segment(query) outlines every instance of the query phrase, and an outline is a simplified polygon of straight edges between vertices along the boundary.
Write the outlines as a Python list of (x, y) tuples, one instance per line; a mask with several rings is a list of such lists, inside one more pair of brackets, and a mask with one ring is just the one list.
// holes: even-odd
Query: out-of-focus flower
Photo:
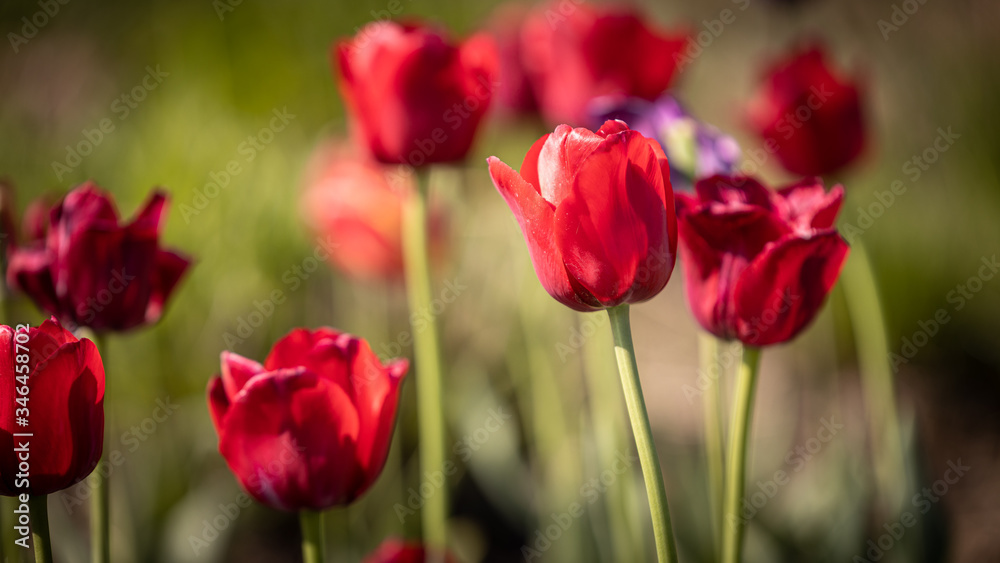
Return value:
[(837, 75), (827, 63), (825, 54), (818, 46), (791, 54), (773, 65), (767, 72), (760, 88), (748, 107), (749, 122), (768, 146), (768, 152), (774, 152), (783, 167), (796, 175), (826, 175), (838, 170), (855, 160), (861, 153), (865, 145), (866, 130), (859, 90), (857, 82)]
[(505, 3), (498, 7), (489, 21), (489, 30), (496, 43), (499, 57), (499, 78), (496, 96), (496, 102), (500, 109), (512, 114), (525, 114), (537, 111), (538, 104), (525, 68), (525, 56), (522, 35), (525, 20), (530, 11), (527, 6), (514, 3)]
[(0, 260), (5, 262), (7, 249), (17, 245), (16, 209), (16, 193), (13, 184), (4, 178), (0, 178), (0, 254)]
[[(422, 544), (415, 542), (406, 542), (396, 539), (390, 539), (383, 542), (377, 550), (364, 559), (363, 563), (423, 563), (428, 560), (428, 551)], [(457, 560), (449, 553), (445, 553), (444, 563), (456, 563)]]
[(54, 315), (67, 326), (86, 326), (95, 331), (121, 331), (156, 322), (160, 317), (166, 302), (190, 264), (188, 259), (174, 252), (162, 249), (159, 244), (160, 229), (167, 202), (167, 195), (157, 189), (129, 225), (121, 225), (113, 200), (93, 183), (87, 182), (73, 190), (50, 211), (48, 229), (44, 239), (14, 249), (9, 253), (8, 284), (25, 292), (42, 309)]
[(543, 286), (555, 299), (576, 310), (589, 311), (648, 300), (660, 292), (667, 283), (675, 261), (677, 230), (667, 159), (659, 145), (618, 121), (607, 121), (597, 132), (561, 125), (537, 141), (526, 154), (519, 173), (495, 157), (488, 158), (491, 179), (516, 216), (527, 243), (536, 273)]
[(245, 490), (257, 500), (273, 508), (289, 511), (318, 510), (350, 503), (364, 493), (380, 474), (386, 459), (395, 422), (400, 385), (409, 365), (404, 358), (383, 366), (366, 341), (327, 327), (312, 331), (297, 328), (276, 343), (263, 365), (229, 352), (221, 354), (221, 375), (211, 379), (207, 390), (212, 419), (220, 439), (220, 452)]
[[(103, 449), (105, 374), (101, 358), (95, 345), (89, 339), (77, 339), (53, 318), (42, 323), (39, 327), (16, 330), (8, 326), (0, 326), (0, 355), (4, 360), (0, 367), (0, 377), (4, 390), (0, 413), (0, 429), (3, 445), (0, 449), (0, 494), (11, 497), (24, 492), (33, 495), (47, 495), (71, 486), (87, 477), (99, 462)], [(26, 440), (15, 437), (16, 433), (30, 433), (30, 471), (19, 470), (19, 455), (25, 452), (17, 447)], [(26, 396), (24, 401), (15, 400)]]
[(550, 124), (568, 123), (579, 126), (588, 125), (587, 105), (597, 96), (636, 97), (648, 100), (655, 99), (669, 87), (675, 76), (687, 38), (686, 33), (672, 33), (649, 28), (640, 14), (624, 7), (593, 7), (583, 3), (553, 3), (538, 7), (526, 21), (522, 39), (525, 64), (543, 116)]
[[(402, 279), (404, 271), (402, 243), (402, 207), (415, 188), (412, 175), (395, 166), (383, 164), (361, 154), (347, 143), (329, 142), (320, 146), (313, 156), (306, 177), (306, 186), (302, 200), (303, 210), (312, 229), (327, 239), (330, 258), (347, 275), (360, 279)], [(431, 207), (429, 222), (430, 250), (432, 261), (440, 261), (445, 252), (446, 232), (444, 215), (439, 207)]]
[(49, 216), (51, 208), (58, 203), (58, 198), (50, 195), (45, 195), (30, 202), (23, 213), (21, 229), (25, 241), (29, 243), (42, 240), (46, 237), (49, 225)]
[(666, 93), (653, 102), (633, 97), (620, 102), (610, 98), (598, 98), (591, 104), (591, 114), (596, 116), (593, 121), (599, 124), (609, 119), (617, 119), (626, 122), (630, 128), (659, 141), (670, 162), (671, 179), (674, 189), (691, 189), (695, 180), (719, 174), (733, 174), (742, 152), (734, 139), (713, 126), (696, 119), (688, 113), (674, 97)]
[(335, 68), (356, 136), (375, 158), (384, 163), (417, 165), (463, 160), (471, 146), (478, 126), (489, 105), (494, 90), (498, 61), (492, 38), (485, 34), (477, 34), (456, 46), (436, 30), (427, 26), (386, 21), (370, 23), (352, 39), (340, 42), (333, 49)]
[(815, 316), (835, 283), (848, 253), (848, 245), (833, 227), (844, 194), (839, 184), (827, 193), (819, 179), (808, 179), (776, 191), (770, 191), (751, 177), (716, 176), (696, 183), (695, 195), (677, 194), (681, 255), (685, 275), (688, 303), (697, 321), (709, 332), (723, 339), (737, 339), (747, 345), (760, 346), (782, 343), (794, 338)]

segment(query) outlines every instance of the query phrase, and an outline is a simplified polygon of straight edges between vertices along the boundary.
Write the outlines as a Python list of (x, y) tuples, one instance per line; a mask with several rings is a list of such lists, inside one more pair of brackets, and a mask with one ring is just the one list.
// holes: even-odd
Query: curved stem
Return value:
[(324, 535), (323, 512), (303, 510), (299, 512), (302, 541), (302, 547), (303, 563), (323, 563), (325, 555)]
[(719, 361), (719, 340), (711, 334), (701, 333), (699, 339), (701, 374), (708, 379), (708, 387), (703, 394), (705, 441), (708, 475), (709, 511), (712, 525), (714, 558), (718, 559), (722, 536), (722, 528), (724, 477), (724, 439), (722, 411), (722, 368)]
[(741, 560), (742, 544), (745, 523), (740, 516), (740, 505), (744, 494), (748, 441), (753, 412), (753, 404), (759, 365), (760, 349), (745, 345), (738, 376), (729, 436), (728, 467), (724, 498), (725, 515), (722, 559), (722, 563), (737, 563)]
[(36, 563), (52, 563), (52, 556), (48, 518), (47, 499), (47, 495), (34, 495), (29, 498), (29, 509), (31, 520), (32, 538)]
[[(92, 490), (91, 503), (91, 562), (96, 563), (110, 563), (109, 490), (108, 477), (100, 476)], [(106, 458), (108, 449), (108, 438), (111, 425), (111, 417), (107, 415), (111, 409), (108, 398), (109, 380), (106, 372), (105, 381), (105, 393), (104, 400), (105, 424), (104, 441), (101, 459), (98, 465), (99, 468)], [(105, 366), (107, 366), (107, 350), (105, 337), (95, 333), (94, 340)]]
[(610, 318), (620, 376), (646, 487), (651, 515), (658, 561), (662, 563), (675, 563), (677, 559), (665, 490), (658, 458), (656, 453), (650, 424), (643, 397), (634, 350), (629, 319), (629, 306), (625, 304), (607, 310)]
[[(416, 389), (418, 409), (421, 479), (444, 477), (445, 427), (442, 393), (442, 374), (436, 317), (432, 312), (432, 295), (427, 236), (427, 199), (429, 190), (427, 174), (421, 171), (417, 188), (409, 197), (404, 210), (404, 262), (416, 367)], [(443, 552), (447, 544), (448, 490), (443, 486), (426, 498), (422, 510), (423, 539), (427, 546)]]

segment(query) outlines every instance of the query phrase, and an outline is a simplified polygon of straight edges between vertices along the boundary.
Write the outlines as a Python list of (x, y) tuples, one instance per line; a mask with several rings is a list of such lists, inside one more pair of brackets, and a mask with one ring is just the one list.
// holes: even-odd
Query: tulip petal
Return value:
[(225, 418), (231, 406), (231, 403), (226, 391), (223, 379), (217, 376), (210, 379), (207, 392), (208, 396), (209, 409), (212, 421), (217, 433), (221, 435), (224, 425)]
[(335, 383), (349, 392), (351, 387), (347, 347), (352, 336), (327, 327), (322, 327), (311, 331), (300, 328), (294, 330), (274, 344), (263, 365), (267, 371), (305, 367), (310, 371)]
[(804, 232), (814, 229), (827, 229), (833, 227), (843, 200), (843, 187), (839, 185), (834, 186), (829, 192), (825, 191), (821, 178), (807, 178), (778, 190), (778, 198), (784, 201), (787, 211), (787, 220), (799, 230)]
[(8, 255), (7, 282), (10, 286), (26, 293), (38, 307), (51, 314), (60, 313), (59, 303), (52, 277), (52, 256), (48, 250), (40, 248), (12, 248)]
[(191, 264), (191, 259), (175, 252), (159, 249), (156, 254), (156, 262), (149, 299), (146, 310), (145, 317), (145, 323), (154, 323), (161, 317), (166, 303), (169, 299), (177, 285), (184, 276)]
[(559, 125), (552, 134), (548, 135), (538, 157), (538, 187), (543, 198), (554, 207), (558, 207), (572, 191), (574, 179), (584, 160), (605, 142), (605, 137), (594, 133), (584, 128), (572, 128), (567, 125)]
[(728, 208), (736, 209), (748, 206), (756, 206), (768, 210), (772, 209), (772, 197), (770, 191), (755, 179), (750, 177), (717, 175), (697, 181), (695, 187), (696, 192), (702, 203), (715, 203), (722, 204)]
[(747, 344), (761, 346), (785, 342), (796, 336), (816, 315), (836, 281), (848, 253), (848, 246), (839, 234), (831, 229), (807, 238), (789, 236), (766, 247), (743, 272), (734, 289), (734, 298), (736, 305), (736, 329), (740, 340)]
[(251, 378), (267, 370), (259, 363), (228, 351), (223, 351), (220, 356), (221, 370), (221, 380), (225, 394), (230, 400), (235, 399), (236, 395), (242, 390)]
[(396, 418), (401, 383), (409, 365), (407, 360), (401, 359), (384, 366), (365, 340), (353, 339), (349, 351), (351, 361), (350, 370), (354, 405), (357, 409), (360, 423), (360, 429), (357, 445), (357, 458), (363, 470), (368, 477), (364, 486), (367, 487), (381, 471), (388, 453)]

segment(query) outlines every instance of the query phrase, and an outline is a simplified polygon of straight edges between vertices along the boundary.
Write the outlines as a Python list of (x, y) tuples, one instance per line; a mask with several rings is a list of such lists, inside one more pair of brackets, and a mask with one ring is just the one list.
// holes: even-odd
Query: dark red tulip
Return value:
[(457, 45), (436, 30), (426, 26), (385, 21), (369, 24), (350, 40), (337, 43), (333, 53), (341, 91), (346, 103), (355, 133), (362, 145), (368, 147), (373, 156), (382, 162), (415, 166), (462, 160), (471, 147), (477, 128), (489, 105), (493, 92), (498, 63), (494, 43), (488, 35), (478, 34)]
[(188, 259), (174, 252), (160, 248), (159, 237), (167, 202), (166, 193), (156, 190), (130, 223), (121, 226), (113, 200), (93, 183), (89, 182), (74, 189), (50, 211), (48, 231), (43, 239), (10, 251), (7, 278), (10, 285), (23, 291), (42, 309), (54, 315), (68, 326), (86, 326), (96, 331), (121, 331), (157, 322), (168, 299), (190, 263)]
[[(428, 551), (422, 544), (415, 542), (406, 542), (396, 539), (390, 539), (383, 542), (381, 546), (374, 552), (364, 559), (363, 563), (425, 563), (428, 559)], [(456, 559), (448, 552), (445, 556), (444, 563), (455, 563)]]
[(526, 23), (523, 38), (524, 59), (543, 117), (551, 124), (566, 123), (583, 126), (588, 123), (588, 105), (597, 96), (635, 97), (652, 101), (667, 89), (675, 77), (687, 39), (685, 33), (672, 33), (650, 28), (640, 14), (624, 7), (595, 7), (576, 2), (552, 2), (538, 7)]
[(221, 375), (211, 379), (208, 389), (209, 406), (219, 438), (219, 450), (246, 491), (263, 504), (286, 511), (319, 510), (352, 502), (368, 489), (380, 473), (385, 462), (395, 422), (400, 385), (409, 365), (406, 360), (395, 360), (384, 367), (365, 341), (327, 327), (312, 331), (297, 328), (276, 343), (263, 365), (229, 352), (221, 353)]
[[(15, 330), (8, 326), (0, 326), (0, 384), (2, 388), (0, 406), (0, 494), (10, 496), (19, 494), (46, 495), (69, 487), (87, 477), (97, 465), (103, 450), (105, 374), (101, 358), (95, 345), (89, 339), (77, 339), (53, 318), (44, 322), (37, 328)], [(27, 456), (28, 472), (20, 471), (20, 456)], [(23, 396), (24, 376), (26, 374), (27, 401), (17, 401)], [(15, 437), (15, 433), (31, 433), (31, 437)]]
[(865, 126), (859, 90), (855, 82), (839, 75), (827, 64), (825, 55), (819, 47), (812, 47), (777, 62), (768, 70), (761, 86), (748, 108), (750, 122), (764, 141), (769, 151), (774, 153), (784, 168), (796, 175), (815, 176), (830, 174), (849, 164), (859, 156), (865, 145)]
[(660, 146), (619, 121), (607, 121), (597, 132), (561, 125), (537, 141), (526, 154), (519, 174), (494, 156), (488, 159), (491, 179), (516, 216), (527, 242), (536, 273), (545, 289), (558, 301), (578, 311), (589, 311), (648, 300), (660, 292), (668, 281), (675, 261), (677, 230), (668, 162)]
[[(360, 279), (402, 279), (404, 268), (402, 244), (402, 215), (404, 203), (415, 188), (413, 176), (393, 166), (380, 163), (359, 153), (347, 144), (332, 142), (319, 147), (306, 174), (306, 186), (302, 200), (304, 212), (312, 228), (329, 242), (330, 259), (347, 275)], [(432, 259), (442, 257), (445, 245), (444, 214), (436, 207), (430, 209), (429, 225)]]
[(677, 194), (680, 229), (681, 257), (684, 269), (688, 302), (697, 321), (709, 332), (723, 339), (737, 339), (748, 345), (761, 346), (782, 343), (794, 338), (815, 316), (836, 281), (848, 253), (848, 245), (833, 226), (844, 196), (839, 184), (827, 193), (819, 179), (809, 179), (776, 191), (769, 190), (750, 177), (714, 176), (696, 183), (695, 195)]

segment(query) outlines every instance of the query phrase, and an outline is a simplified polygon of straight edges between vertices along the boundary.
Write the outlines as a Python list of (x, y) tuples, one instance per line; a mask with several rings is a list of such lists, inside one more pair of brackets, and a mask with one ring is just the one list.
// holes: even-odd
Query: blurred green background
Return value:
[[(230, 512), (240, 490), (220, 457), (203, 395), (223, 348), (260, 360), (274, 341), (294, 327), (330, 325), (364, 336), (384, 356), (408, 324), (402, 287), (350, 281), (324, 265), (306, 273), (318, 240), (304, 225), (299, 200), (302, 172), (310, 153), (324, 138), (345, 135), (343, 108), (330, 70), (329, 47), (387, 8), (387, 2), (173, 1), (49, 2), (60, 10), (25, 43), (0, 47), (0, 173), (16, 184), (19, 207), (46, 193), (61, 194), (89, 178), (114, 194), (128, 217), (156, 185), (174, 196), (163, 240), (197, 260), (158, 326), (109, 339), (106, 352), (111, 449), (122, 450), (125, 462), (111, 473), (114, 560), (124, 562), (297, 561), (297, 519), (256, 505)], [(886, 555), (882, 561), (1000, 561), (1000, 483), (992, 477), (1000, 466), (1000, 280), (989, 281), (959, 310), (951, 292), (977, 274), (981, 260), (1000, 252), (1000, 56), (1000, 3), (983, 0), (928, 0), (886, 39), (879, 27), (903, 1), (736, 2), (636, 2), (652, 22), (701, 32), (728, 7), (738, 16), (707, 44), (673, 90), (697, 116), (735, 135), (747, 151), (761, 146), (746, 128), (741, 111), (765, 63), (801, 37), (820, 37), (865, 86), (872, 141), (862, 161), (841, 177), (848, 195), (840, 222), (858, 225), (859, 207), (867, 207), (898, 178), (909, 187), (862, 235), (877, 272), (892, 350), (898, 351), (942, 307), (951, 318), (897, 373), (913, 494), (939, 479), (951, 460), (973, 467)], [(514, 166), (544, 129), (535, 121), (490, 120), (466, 165), (443, 170), (433, 178), (450, 217), (452, 258), (438, 275), (462, 288), (441, 315), (448, 368), (448, 419), (460, 471), (447, 479), (454, 496), (452, 528), (456, 552), (466, 561), (515, 561), (573, 500), (588, 509), (544, 552), (543, 561), (642, 561), (652, 554), (639, 466), (592, 497), (583, 487), (633, 446), (621, 404), (599, 398), (620, 397), (605, 317), (573, 314), (546, 296), (534, 277), (517, 227), (488, 179), (484, 159), (493, 153)], [(807, 442), (830, 416), (847, 427), (762, 508), (751, 523), (747, 554), (749, 561), (856, 561), (894, 520), (873, 509), (872, 455), (844, 303), (835, 296), (813, 327), (796, 342), (765, 353), (748, 493), (788, 464), (785, 453)], [(697, 331), (685, 305), (678, 272), (662, 295), (632, 311), (639, 360), (684, 561), (710, 561), (700, 404), (684, 393), (695, 380)], [(416, 536), (418, 516), (399, 517), (397, 508), (422, 482), (416, 462), (413, 381), (406, 386), (397, 437), (385, 472), (375, 488), (354, 507), (330, 511), (331, 561), (358, 561), (388, 536)], [(49, 500), (58, 559), (70, 563), (87, 560), (86, 487), (81, 485)], [(463, 35), (485, 24), (497, 2), (403, 0), (401, 17), (432, 19)], [(915, 180), (904, 164), (932, 145), (939, 128), (952, 129), (959, 139)], [(0, 31), (20, 34), (41, 3), (5, 0), (0, 8)], [(226, 341), (255, 310), (270, 311), (268, 321), (231, 346)], [(6, 325), (43, 318), (26, 300), (20, 300)], [(67, 171), (67, 148), (87, 139), (94, 149)], [(513, 414), (496, 432), (477, 433), (496, 409)], [(208, 182), (228, 174), (228, 185), (196, 206)], [(289, 122), (281, 131), (265, 132), (276, 110)], [(762, 175), (773, 181), (791, 180), (769, 162)], [(289, 297), (271, 310), (265, 302), (276, 288)], [(130, 101), (151, 69), (159, 78)], [(151, 418), (160, 404), (175, 405), (161, 422)], [(458, 446), (468, 436), (476, 447), (467, 458)], [(224, 173), (231, 160), (239, 163), (238, 174)]]

